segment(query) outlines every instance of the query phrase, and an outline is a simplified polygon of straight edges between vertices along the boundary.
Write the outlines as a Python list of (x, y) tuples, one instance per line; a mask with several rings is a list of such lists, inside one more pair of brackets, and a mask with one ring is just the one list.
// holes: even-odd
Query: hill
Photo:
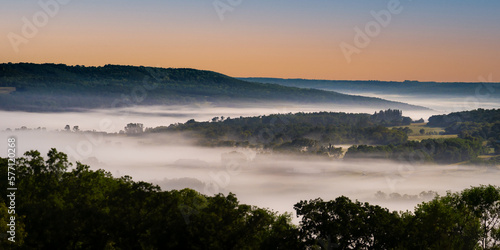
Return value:
[(358, 81), (336, 80), (320, 80), (298, 79), (266, 78), (237, 78), (239, 79), (254, 82), (259, 82), (272, 83), (290, 87), (311, 88), (323, 90), (336, 91), (343, 93), (358, 94), (368, 93), (381, 94), (401, 95), (432, 96), (437, 97), (441, 96), (452, 97), (463, 97), (478, 96), (484, 98), (500, 98), (500, 83), (490, 82), (485, 82), (481, 83), (475, 82), (430, 82), (408, 81), (401, 82), (393, 81)]
[(443, 115), (435, 115), (429, 118), (428, 126), (435, 127), (448, 127), (453, 125), (457, 123), (463, 123), (467, 122), (476, 123), (491, 123), (500, 122), (500, 109), (478, 109), (476, 110), (465, 111), (459, 112), (454, 112), (449, 114)]
[(317, 103), (344, 105), (351, 107), (361, 107), (366, 106), (382, 109), (391, 108), (405, 110), (416, 110), (425, 108), (398, 102), (389, 101), (377, 98), (348, 95), (335, 92), (283, 86), (276, 84), (248, 82), (230, 77), (216, 72), (183, 68), (160, 68), (133, 66), (105, 65), (101, 67), (70, 66), (62, 64), (39, 64), (25, 63), (13, 64), (0, 64), (0, 87), (8, 87), (16, 90), (8, 93), (0, 94), (0, 109), (7, 110), (42, 111), (63, 111), (94, 108), (110, 108), (137, 105), (157, 105), (188, 104), (204, 102), (235, 104), (237, 102), (247, 103), (264, 102)]
[[(198, 140), (199, 144), (206, 146), (240, 146), (261, 147), (285, 150), (289, 151), (305, 147), (311, 152), (324, 154), (333, 150), (331, 144), (357, 144), (361, 143), (385, 145), (391, 143), (395, 144), (404, 143), (407, 139), (406, 133), (401, 129), (390, 130), (383, 126), (409, 125), (413, 119), (402, 116), (401, 110), (385, 110), (372, 115), (366, 114), (360, 114), (329, 112), (282, 114), (266, 115), (254, 117), (226, 118), (214, 117), (211, 122), (197, 122), (193, 119), (186, 122), (153, 128), (146, 128), (147, 133), (168, 133), (191, 132), (190, 136)], [(128, 124), (133, 128), (135, 124)], [(135, 132), (132, 128), (130, 134)]]

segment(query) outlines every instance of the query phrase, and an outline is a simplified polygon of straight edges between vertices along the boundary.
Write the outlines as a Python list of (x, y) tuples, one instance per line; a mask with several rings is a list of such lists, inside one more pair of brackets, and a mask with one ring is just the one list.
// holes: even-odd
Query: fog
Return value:
[[(327, 160), (323, 158), (274, 155), (253, 149), (219, 148), (205, 148), (195, 146), (183, 137), (161, 136), (144, 136), (136, 137), (121, 135), (106, 135), (95, 133), (85, 133), (38, 131), (1, 131), (1, 138), (16, 136), (18, 143), (18, 156), (25, 151), (34, 149), (38, 150), (45, 156), (49, 149), (53, 147), (68, 154), (71, 161), (80, 161), (91, 166), (91, 170), (104, 169), (112, 173), (115, 177), (127, 175), (132, 176), (135, 181), (141, 180), (155, 183), (161, 186), (163, 190), (178, 189), (189, 187), (208, 195), (221, 192), (225, 194), (233, 191), (242, 203), (265, 207), (281, 212), (293, 212), (293, 205), (299, 201), (321, 197), (326, 201), (342, 195), (379, 205), (394, 210), (413, 210), (414, 206), (430, 197), (417, 196), (423, 191), (435, 191), (442, 195), (448, 190), (457, 191), (481, 184), (500, 184), (498, 178), (500, 169), (491, 167), (419, 165), (413, 162), (399, 163), (384, 161), (359, 161)], [(1, 156), (6, 157), (7, 143), (1, 143), (0, 148)], [(376, 195), (379, 190), (387, 195), (388, 199)]]
[[(442, 195), (448, 190), (457, 191), (481, 184), (500, 184), (498, 180), (499, 169), (470, 166), (422, 166), (412, 162), (402, 163), (379, 161), (356, 162), (339, 160), (333, 161), (320, 158), (283, 156), (247, 149), (197, 147), (185, 137), (159, 135), (134, 137), (121, 134), (108, 135), (104, 133), (74, 132), (60, 132), (66, 125), (79, 126), (80, 131), (99, 131), (117, 133), (129, 123), (142, 123), (146, 127), (166, 126), (191, 119), (207, 121), (216, 116), (233, 117), (284, 113), (328, 111), (354, 113), (372, 113), (379, 110), (372, 108), (354, 108), (333, 105), (257, 104), (219, 106), (204, 103), (185, 106), (130, 107), (120, 109), (57, 113), (37, 113), (0, 111), (0, 138), (6, 142), (6, 138), (13, 136), (17, 138), (18, 156), (28, 150), (39, 150), (44, 156), (51, 147), (67, 153), (72, 162), (78, 161), (90, 165), (92, 170), (105, 169), (116, 177), (130, 175), (135, 181), (142, 180), (158, 184), (163, 190), (192, 188), (208, 195), (220, 192), (226, 194), (234, 192), (242, 203), (265, 207), (281, 212), (293, 212), (293, 206), (297, 201), (321, 197), (327, 201), (342, 195), (379, 205), (394, 210), (413, 210), (415, 205), (432, 197), (428, 195), (419, 195), (424, 191), (435, 191)], [(454, 111), (499, 105), (496, 101), (475, 102), (474, 107), (463, 105), (469, 103), (463, 100), (416, 99), (399, 96), (388, 96), (384, 98), (434, 108), (430, 110), (402, 112), (413, 119), (426, 118), (432, 115)], [(0, 143), (0, 156), (6, 157), (7, 143)], [(42, 128), (46, 130), (14, 130), (23, 126), (31, 129)]]
[[(241, 104), (229, 106), (218, 106), (208, 103), (186, 106), (138, 106), (125, 108), (111, 109), (100, 109), (77, 112), (41, 113), (27, 112), (0, 111), (0, 117), (2, 117), (0, 124), (0, 130), (20, 128), (24, 126), (28, 128), (45, 128), (51, 131), (64, 129), (65, 125), (75, 126), (79, 126), (80, 130), (93, 130), (107, 132), (118, 132), (124, 128), (128, 123), (141, 123), (146, 127), (167, 126), (174, 123), (183, 123), (190, 119), (194, 119), (197, 121), (210, 121), (214, 116), (234, 117), (243, 117), (275, 114), (279, 114), (302, 112), (315, 112), (324, 111), (354, 113), (367, 113), (371, 114), (381, 109), (368, 107), (364, 108), (334, 105), (294, 104), (287, 103), (277, 104), (257, 104)], [(423, 110), (419, 111), (403, 111), (403, 115), (408, 116), (416, 120), (422, 118), (427, 119), (429, 116), (444, 113), (434, 110)]]
[(353, 91), (342, 91), (342, 93), (354, 95), (359, 95), (371, 97), (376, 97), (388, 100), (402, 102), (425, 107), (432, 109), (434, 111), (428, 112), (411, 112), (406, 116), (410, 116), (413, 119), (418, 119), (414, 116), (420, 114), (428, 114), (432, 115), (437, 114), (445, 114), (449, 113), (469, 110), (473, 110), (478, 108), (491, 109), (500, 107), (500, 99), (488, 94), (471, 93), (471, 95), (466, 97), (456, 97), (452, 98), (444, 93), (435, 93), (437, 94), (432, 96), (417, 94), (413, 94), (403, 95)]

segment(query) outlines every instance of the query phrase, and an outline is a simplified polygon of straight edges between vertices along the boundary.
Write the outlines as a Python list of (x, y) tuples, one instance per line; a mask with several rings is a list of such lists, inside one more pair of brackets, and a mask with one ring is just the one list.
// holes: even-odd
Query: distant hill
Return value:
[[(446, 127), (454, 125), (456, 123), (491, 123), (500, 123), (500, 109), (479, 109), (475, 110), (458, 112), (455, 112), (444, 115), (435, 115), (429, 118), (428, 126), (435, 127)], [(489, 131), (483, 131), (483, 133), (487, 133)], [(500, 130), (500, 127), (496, 128)]]
[(237, 78), (246, 81), (265, 83), (272, 83), (290, 87), (311, 88), (322, 90), (337, 91), (343, 93), (355, 94), (372, 93), (377, 94), (429, 96), (462, 97), (467, 97), (476, 96), (484, 98), (500, 98), (500, 83), (490, 82), (481, 83), (453, 82), (430, 82), (408, 81), (401, 82), (391, 81), (357, 81), (335, 80), (319, 80), (297, 79), (267, 78)]
[(204, 102), (221, 103), (250, 102), (324, 103), (357, 107), (366, 106), (383, 109), (391, 108), (405, 110), (417, 110), (426, 108), (398, 102), (389, 101), (377, 98), (348, 95), (335, 92), (283, 86), (276, 84), (249, 82), (237, 79), (215, 72), (182, 68), (181, 69), (110, 65), (99, 67), (69, 66), (62, 64), (39, 64), (25, 63), (13, 64), (0, 64), (0, 87), (7, 91), (0, 92), (0, 109), (7, 110), (42, 111), (65, 111), (82, 109), (118, 107), (136, 105), (164, 105), (197, 103)]

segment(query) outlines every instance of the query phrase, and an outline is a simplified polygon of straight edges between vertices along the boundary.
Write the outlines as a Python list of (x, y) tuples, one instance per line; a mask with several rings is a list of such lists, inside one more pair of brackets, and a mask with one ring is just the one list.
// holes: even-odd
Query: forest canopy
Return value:
[(217, 103), (229, 102), (234, 103), (256, 102), (321, 103), (355, 106), (369, 106), (381, 108), (422, 109), (426, 108), (402, 103), (389, 101), (377, 98), (347, 95), (336, 92), (283, 86), (275, 84), (248, 82), (230, 77), (216, 72), (184, 68), (163, 68), (110, 65), (99, 67), (71, 66), (60, 64), (5, 63), (0, 65), (0, 91), (0, 108), (7, 110), (42, 111), (62, 111), (95, 108), (108, 108), (127, 107), (137, 105), (164, 105), (202, 103), (206, 102)]
[[(353, 145), (347, 151), (344, 158), (348, 160), (359, 159), (386, 159), (406, 162), (448, 164), (470, 162), (492, 165), (496, 164), (497, 158), (485, 161), (478, 159), (480, 155), (494, 154), (498, 155), (500, 142), (500, 120), (492, 120), (487, 118), (495, 123), (484, 122), (480, 119), (471, 119), (475, 122), (460, 123), (460, 126), (445, 127), (446, 134), (454, 129), (459, 138), (431, 138), (420, 140), (408, 140), (408, 134), (412, 132), (407, 126), (412, 123), (412, 118), (402, 116), (401, 110), (380, 110), (372, 114), (356, 114), (329, 112), (276, 114), (253, 117), (241, 117), (237, 118), (223, 117), (215, 117), (209, 122), (198, 122), (192, 119), (187, 122), (145, 129), (145, 133), (166, 133), (175, 134), (188, 133), (190, 137), (195, 139), (200, 146), (248, 147), (262, 148), (281, 153), (308, 154), (327, 156), (333, 159), (340, 158), (342, 154), (342, 149), (334, 146), (339, 145)], [(495, 110), (480, 111), (489, 113)]]
[(406, 133), (401, 130), (388, 129), (384, 126), (408, 125), (412, 122), (411, 118), (403, 116), (401, 110), (388, 110), (376, 112), (372, 115), (331, 112), (299, 113), (278, 114), (253, 117), (241, 117), (237, 118), (223, 117), (215, 117), (209, 122), (198, 122), (191, 120), (184, 123), (145, 129), (146, 133), (172, 133), (191, 132), (192, 136), (197, 137), (201, 145), (218, 146), (247, 146), (272, 148), (288, 142), (310, 141), (317, 146), (333, 144), (357, 143), (382, 144), (397, 144), (404, 143), (407, 139)]
[[(6, 194), (0, 196), (1, 248), (6, 249), (73, 249), (77, 248), (98, 249), (303, 249), (307, 248), (328, 249), (334, 248), (345, 249), (497, 249), (500, 245), (500, 188), (492, 185), (472, 187), (457, 193), (448, 193), (444, 196), (436, 196), (433, 200), (419, 204), (414, 211), (396, 212), (364, 202), (354, 201), (342, 196), (330, 201), (324, 201), (320, 198), (307, 201), (299, 201), (293, 206), (300, 219), (299, 225), (293, 225), (290, 214), (279, 214), (270, 210), (240, 203), (234, 194), (207, 196), (190, 189), (164, 191), (150, 183), (133, 181), (129, 176), (116, 178), (104, 170), (90, 170), (89, 166), (78, 163), (74, 165), (67, 160), (67, 155), (52, 148), (45, 159), (38, 151), (27, 151), (22, 158), (16, 158), (16, 175), (18, 186), (15, 214), (16, 227), (15, 242), (8, 241), (6, 222), (9, 218)], [(0, 158), (0, 176), (7, 176), (7, 158)], [(4, 193), (8, 183), (0, 181), (0, 188)]]

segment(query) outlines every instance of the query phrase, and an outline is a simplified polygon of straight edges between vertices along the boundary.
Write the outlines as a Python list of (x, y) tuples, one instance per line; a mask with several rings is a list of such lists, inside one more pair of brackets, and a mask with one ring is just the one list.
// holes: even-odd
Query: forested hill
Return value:
[(426, 109), (422, 107), (374, 98), (341, 94), (336, 92), (282, 86), (275, 84), (249, 82), (237, 79), (215, 72), (191, 69), (158, 68), (146, 67), (108, 65), (101, 67), (69, 66), (62, 64), (37, 64), (25, 63), (13, 64), (0, 64), (0, 109), (9, 110), (42, 111), (60, 111), (84, 108), (105, 108), (136, 105), (157, 105), (184, 104), (202, 102), (222, 103), (227, 102), (265, 102), (320, 103), (354, 106), (368, 106), (382, 109), (393, 108), (405, 110)]
[(346, 80), (322, 80), (300, 79), (264, 78), (237, 78), (239, 79), (254, 82), (261, 82), (272, 83), (290, 87), (311, 88), (323, 90), (336, 91), (343, 93), (358, 94), (368, 93), (395, 94), (399, 95), (436, 96), (459, 97), (466, 97), (475, 96), (483, 98), (500, 98), (500, 83), (496, 82), (491, 82), (492, 79), (480, 78), (483, 82), (431, 82), (407, 81), (399, 82), (395, 81), (357, 80), (350, 81)]
[(482, 123), (500, 123), (500, 109), (479, 109), (475, 110), (458, 112), (454, 112), (446, 115), (435, 115), (429, 118), (429, 122), (428, 125), (434, 127), (448, 127), (454, 125), (458, 123), (473, 123), (477, 124)]

